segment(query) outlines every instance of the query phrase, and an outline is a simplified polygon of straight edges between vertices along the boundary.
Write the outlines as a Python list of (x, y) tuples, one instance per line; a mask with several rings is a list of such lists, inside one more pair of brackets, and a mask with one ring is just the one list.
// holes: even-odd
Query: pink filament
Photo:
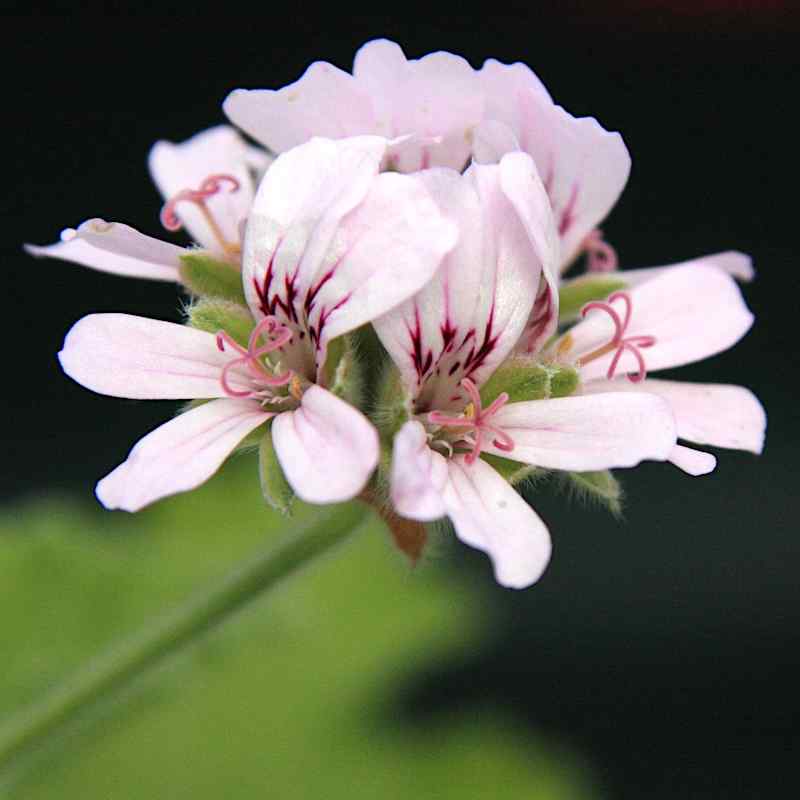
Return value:
[(176, 206), (183, 202), (190, 202), (198, 206), (207, 213), (206, 199), (220, 192), (223, 184), (228, 183), (230, 187), (230, 192), (237, 192), (240, 188), (240, 183), (234, 176), (223, 174), (217, 174), (206, 177), (198, 190), (184, 189), (167, 201), (163, 207), (160, 216), (161, 223), (167, 230), (176, 231), (182, 227), (182, 223), (176, 212)]
[[(590, 310), (600, 310), (610, 315), (616, 331), (610, 342), (587, 356), (580, 360), (584, 364), (612, 350), (616, 350), (607, 372), (607, 379), (613, 378), (623, 352), (627, 351), (633, 355), (637, 361), (638, 367), (638, 373), (628, 373), (627, 378), (634, 383), (642, 381), (646, 376), (646, 367), (644, 358), (638, 349), (652, 347), (656, 342), (656, 338), (649, 335), (643, 335), (623, 337), (632, 317), (632, 300), (628, 292), (615, 292), (609, 296), (606, 302), (595, 301), (588, 303), (581, 309), (581, 313), (584, 318)], [(625, 305), (625, 316), (623, 321), (618, 313), (611, 305), (616, 300), (622, 300)]]
[(472, 449), (466, 456), (467, 464), (472, 465), (479, 456), (482, 450), (482, 434), (488, 434), (494, 437), (493, 442), (494, 446), (505, 452), (511, 452), (514, 448), (515, 444), (512, 438), (500, 428), (488, 422), (509, 400), (508, 394), (503, 392), (492, 402), (488, 408), (483, 409), (479, 392), (474, 382), (468, 378), (464, 378), (460, 383), (468, 394), (473, 407), (473, 416), (469, 417), (464, 416), (454, 417), (434, 410), (428, 414), (428, 420), (432, 423), (442, 427), (467, 428), (462, 440), (472, 445)]
[(589, 272), (610, 272), (618, 269), (618, 258), (615, 249), (603, 239), (603, 232), (599, 229), (595, 229), (588, 234), (584, 242), (584, 250), (587, 255)]
[[(292, 339), (292, 331), (272, 316), (267, 316), (254, 329), (250, 335), (247, 348), (243, 347), (225, 331), (217, 332), (217, 347), (224, 353), (226, 344), (240, 354), (240, 357), (231, 361), (223, 368), (220, 379), (223, 390), (228, 396), (237, 398), (252, 397), (263, 393), (265, 388), (286, 385), (292, 379), (291, 369), (281, 375), (276, 375), (269, 371), (261, 359), (268, 353), (280, 349)], [(241, 365), (247, 367), (254, 379), (261, 388), (257, 390), (236, 390), (230, 384), (228, 377), (229, 371)], [(258, 348), (258, 340), (262, 337), (267, 337), (267, 343)]]

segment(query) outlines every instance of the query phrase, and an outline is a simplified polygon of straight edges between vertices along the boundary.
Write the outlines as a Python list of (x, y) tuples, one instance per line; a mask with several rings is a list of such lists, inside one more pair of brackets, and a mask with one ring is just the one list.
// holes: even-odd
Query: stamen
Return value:
[[(229, 396), (237, 398), (248, 397), (257, 397), (272, 403), (272, 388), (286, 385), (294, 378), (291, 370), (276, 375), (262, 360), (265, 355), (286, 345), (292, 338), (292, 331), (282, 324), (274, 317), (268, 315), (254, 329), (250, 335), (247, 348), (239, 344), (224, 330), (217, 333), (216, 339), (219, 350), (224, 352), (227, 346), (239, 353), (240, 357), (232, 360), (223, 367), (220, 380), (224, 393)], [(258, 387), (257, 389), (237, 390), (231, 386), (228, 375), (231, 369), (246, 366)], [(263, 336), (267, 342), (259, 347), (258, 342)]]
[(492, 444), (505, 452), (511, 452), (515, 445), (513, 439), (502, 429), (488, 422), (509, 400), (508, 393), (502, 392), (487, 408), (483, 410), (480, 394), (474, 382), (467, 377), (460, 382), (470, 399), (462, 415), (454, 417), (439, 411), (428, 412), (428, 421), (440, 427), (459, 428), (468, 429), (455, 441), (461, 441), (471, 446), (471, 451), (466, 454), (466, 462), (470, 465), (476, 461), (483, 448), (482, 436), (488, 434), (493, 437)]
[(198, 189), (184, 189), (170, 199), (162, 208), (160, 216), (161, 223), (167, 230), (174, 231), (181, 229), (182, 223), (176, 212), (176, 207), (179, 203), (186, 202), (192, 203), (199, 209), (218, 243), (225, 253), (232, 257), (238, 257), (240, 253), (239, 244), (230, 242), (226, 239), (218, 223), (209, 210), (206, 200), (219, 192), (224, 184), (228, 184), (230, 193), (240, 190), (240, 183), (234, 176), (223, 174), (217, 174), (206, 177)]
[[(648, 348), (656, 344), (656, 338), (648, 335), (624, 336), (632, 316), (632, 298), (627, 292), (615, 292), (609, 296), (606, 302), (595, 301), (588, 303), (581, 309), (581, 313), (584, 318), (591, 310), (601, 310), (608, 314), (611, 318), (615, 328), (615, 332), (611, 340), (604, 345), (579, 359), (579, 364), (584, 365), (611, 352), (615, 352), (608, 369), (607, 374), (608, 379), (613, 378), (623, 352), (627, 351), (636, 359), (638, 366), (638, 373), (628, 373), (627, 378), (634, 383), (642, 381), (646, 376), (646, 367), (644, 358), (640, 352), (640, 348)], [(623, 320), (619, 314), (610, 304), (617, 300), (622, 300), (625, 305), (625, 315)]]
[(603, 238), (603, 232), (599, 229), (594, 229), (586, 237), (583, 244), (583, 249), (587, 256), (587, 268), (589, 272), (610, 272), (618, 269), (618, 257), (614, 248), (607, 242)]

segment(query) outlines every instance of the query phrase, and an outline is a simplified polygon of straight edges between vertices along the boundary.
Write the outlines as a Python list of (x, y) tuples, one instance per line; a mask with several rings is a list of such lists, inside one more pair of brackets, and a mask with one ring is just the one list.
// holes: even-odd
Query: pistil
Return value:
[(483, 448), (483, 435), (491, 436), (493, 445), (504, 452), (511, 452), (515, 445), (513, 439), (502, 429), (490, 423), (491, 418), (509, 401), (508, 393), (502, 392), (487, 408), (483, 410), (480, 394), (474, 382), (468, 378), (464, 378), (460, 383), (469, 396), (470, 400), (461, 416), (456, 417), (437, 411), (428, 412), (427, 418), (430, 423), (445, 428), (465, 429), (463, 433), (457, 434), (456, 442), (463, 442), (471, 446), (471, 450), (466, 454), (466, 462), (470, 465), (476, 461)]
[(590, 273), (601, 273), (615, 271), (618, 267), (618, 259), (616, 251), (609, 243), (604, 240), (602, 231), (596, 228), (589, 233), (584, 241), (583, 248), (587, 258), (587, 268)]
[[(656, 342), (656, 338), (648, 335), (624, 336), (630, 322), (632, 314), (632, 300), (628, 292), (615, 292), (609, 296), (606, 302), (595, 301), (588, 303), (581, 309), (581, 313), (584, 318), (591, 310), (600, 310), (610, 315), (615, 328), (615, 334), (609, 342), (579, 359), (579, 365), (583, 366), (611, 352), (615, 353), (607, 372), (607, 379), (613, 378), (623, 352), (627, 351), (635, 357), (639, 368), (637, 373), (629, 373), (627, 377), (632, 382), (641, 382), (646, 376), (646, 364), (639, 348), (647, 348), (653, 346)], [(610, 305), (616, 300), (622, 300), (625, 305), (625, 318), (621, 319), (619, 313)]]
[[(274, 402), (283, 398), (274, 396), (274, 389), (289, 384), (294, 376), (291, 370), (278, 374), (268, 367), (263, 360), (266, 355), (285, 346), (292, 339), (292, 331), (272, 316), (265, 318), (255, 327), (250, 336), (247, 348), (239, 344), (225, 331), (217, 332), (217, 345), (220, 351), (225, 351), (226, 345), (240, 354), (240, 357), (231, 361), (223, 368), (220, 379), (223, 390), (227, 396), (237, 398), (256, 397), (265, 402)], [(237, 390), (231, 386), (228, 375), (230, 370), (244, 365), (250, 373), (257, 388), (248, 390)], [(267, 342), (259, 347), (259, 341), (263, 337)]]
[(161, 223), (167, 230), (174, 231), (180, 230), (183, 224), (177, 214), (176, 206), (181, 203), (192, 203), (199, 209), (221, 248), (230, 258), (238, 259), (242, 250), (238, 243), (234, 243), (227, 240), (220, 226), (208, 207), (207, 199), (220, 191), (224, 184), (228, 184), (230, 193), (240, 190), (240, 183), (234, 176), (223, 174), (216, 174), (207, 177), (202, 183), (198, 189), (185, 189), (176, 194), (163, 206), (160, 217)]

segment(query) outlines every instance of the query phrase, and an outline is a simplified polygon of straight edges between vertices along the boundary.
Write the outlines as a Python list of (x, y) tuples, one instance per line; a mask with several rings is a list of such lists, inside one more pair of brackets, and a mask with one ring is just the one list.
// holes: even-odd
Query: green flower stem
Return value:
[(99, 699), (107, 697), (165, 657), (191, 644), (286, 577), (347, 538), (369, 516), (368, 506), (360, 503), (349, 503), (309, 521), (279, 542), (259, 551), (216, 584), (209, 586), (177, 608), (157, 619), (146, 628), (87, 665), (82, 671), (0, 728), (0, 769), (6, 767), (18, 753), (45, 741), (50, 734)]

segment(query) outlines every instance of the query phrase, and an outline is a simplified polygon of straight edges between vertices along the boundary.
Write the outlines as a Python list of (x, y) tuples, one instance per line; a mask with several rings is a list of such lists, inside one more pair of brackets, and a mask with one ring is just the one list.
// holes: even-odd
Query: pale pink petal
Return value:
[(269, 167), (274, 162), (275, 157), (260, 147), (247, 144), (245, 152), (246, 161), (248, 166), (255, 174), (255, 184), (257, 185)]
[(356, 84), (369, 94), (375, 114), (376, 126), (373, 131), (389, 138), (411, 134), (421, 137), (437, 137), (440, 141), (405, 149), (394, 165), (400, 172), (409, 172), (440, 165), (462, 170), (470, 154), (472, 128), (482, 119), (484, 102), (476, 73), (465, 59), (447, 52), (431, 53), (418, 60), (407, 60), (402, 50), (396, 43), (383, 39), (368, 42), (356, 54), (353, 71)]
[(473, 141), (472, 154), (475, 161), (482, 164), (488, 164), (499, 163), (504, 154), (520, 151), (520, 147), (515, 134), (509, 126), (496, 120), (486, 120), (478, 125), (473, 132)]
[(430, 448), (424, 427), (418, 421), (408, 421), (394, 437), (391, 473), (391, 499), (396, 512), (405, 517), (422, 521), (431, 521), (444, 516), (446, 512), (442, 497), (448, 478), (447, 463), (443, 456)]
[[(752, 325), (753, 316), (747, 308), (735, 281), (728, 275), (711, 265), (675, 267), (631, 290), (632, 316), (624, 337), (653, 336), (657, 340), (653, 346), (641, 350), (648, 371), (678, 366), (705, 358), (725, 350), (737, 342)], [(569, 330), (572, 343), (567, 355), (571, 357), (585, 356), (612, 339), (613, 327), (609, 316), (601, 311), (591, 311), (585, 319)], [(584, 381), (605, 377), (613, 357), (613, 352), (582, 365), (581, 374)], [(638, 361), (626, 350), (618, 361), (617, 374), (638, 372)], [(615, 307), (625, 310), (620, 301)]]
[(510, 403), (499, 410), (492, 419), (492, 424), (506, 433), (515, 442), (511, 453), (494, 447), (489, 437), (485, 437), (485, 451), (540, 467), (573, 471), (589, 471), (620, 467), (631, 467), (646, 459), (665, 460), (676, 442), (676, 425), (668, 404), (659, 397), (641, 392), (590, 395)]
[(318, 136), (334, 139), (377, 132), (371, 101), (367, 92), (356, 84), (351, 75), (326, 62), (314, 62), (299, 80), (278, 90), (254, 90), (236, 89), (226, 99), (222, 108), (232, 122), (274, 153), (281, 153)]
[(609, 277), (618, 278), (633, 287), (659, 276), (665, 272), (679, 267), (702, 266), (710, 266), (715, 267), (743, 282), (749, 282), (753, 280), (755, 275), (751, 257), (738, 251), (725, 251), (666, 266), (623, 270), (612, 273)]
[(323, 359), (327, 341), (356, 328), (386, 312), (421, 288), (434, 274), (446, 252), (454, 245), (458, 231), (441, 216), (423, 183), (415, 177), (377, 173), (388, 143), (375, 136), (336, 141), (317, 139), (280, 156), (270, 168), (261, 185), (247, 229), (243, 269), (246, 296), (254, 315), (276, 314), (297, 333), (286, 355), (288, 365), (311, 378)]
[(150, 433), (138, 442), (124, 462), (98, 483), (96, 490), (97, 497), (106, 508), (134, 512), (159, 499), (196, 488), (212, 476), (241, 441), (251, 432), (273, 415), (264, 411), (257, 402), (249, 400), (219, 399), (202, 405), (178, 416)]
[(648, 379), (639, 383), (632, 383), (623, 378), (612, 380), (595, 380), (585, 384), (585, 393), (630, 391), (653, 393), (663, 398), (669, 403), (676, 420), (678, 437), (695, 443), (762, 453), (766, 426), (766, 415), (762, 405), (751, 391), (741, 386), (717, 384), (705, 384)]
[[(249, 171), (249, 148), (233, 128), (221, 125), (202, 132), (179, 144), (163, 141), (157, 142), (150, 151), (148, 163), (153, 180), (166, 202), (185, 189), (198, 190), (206, 178), (213, 175), (229, 175), (239, 182), (239, 190), (231, 191), (229, 185), (223, 185), (218, 192), (206, 200), (208, 209), (223, 233), (225, 240), (233, 245), (239, 245), (239, 224), (247, 216), (253, 200), (253, 186)], [(227, 254), (198, 207), (188, 201), (176, 205), (176, 211), (192, 238), (205, 248), (222, 255)]]
[(490, 59), (478, 73), (486, 98), (485, 118), (505, 123), (514, 134), (522, 150), (532, 155), (550, 197), (562, 243), (562, 266), (566, 267), (579, 253), (587, 234), (603, 220), (615, 203), (626, 183), (630, 170), (630, 156), (619, 134), (607, 132), (594, 118), (575, 118), (554, 103), (540, 82), (527, 67), (521, 64), (506, 65)]
[(91, 219), (81, 224), (77, 230), (68, 228), (61, 233), (61, 242), (48, 246), (25, 245), (25, 250), (35, 257), (51, 257), (69, 261), (101, 271), (124, 276), (166, 281), (179, 281), (180, 256), (186, 253), (184, 249), (145, 235), (122, 223), (112, 223), (99, 219)]
[[(92, 314), (78, 321), (68, 333), (58, 358), (65, 372), (80, 384), (96, 392), (117, 397), (137, 399), (193, 399), (221, 397), (225, 395), (220, 380), (222, 368), (239, 354), (229, 352), (219, 352), (214, 335), (182, 325), (123, 314)], [(247, 375), (237, 369), (229, 371), (230, 386), (239, 391), (251, 388)]]
[(715, 469), (717, 461), (713, 455), (677, 444), (670, 453), (668, 460), (683, 471), (692, 476), (702, 476), (710, 473)]
[(443, 494), (444, 505), (460, 540), (487, 553), (492, 560), (497, 581), (503, 586), (520, 589), (535, 583), (543, 573), (549, 561), (552, 547), (548, 530), (544, 523), (511, 486), (490, 466), (480, 459), (468, 466), (462, 456), (448, 461), (449, 479)]
[(539, 226), (552, 225), (547, 200), (529, 157), (521, 153), (507, 156), (500, 165), (472, 165), (463, 177), (450, 170), (428, 170), (420, 175), (445, 216), (457, 223), (460, 239), (435, 276), (420, 293), (373, 323), (379, 337), (399, 368), (405, 382), (418, 400), (418, 407), (444, 409), (464, 401), (459, 385), (466, 376), (480, 384), (511, 351), (525, 328), (539, 283), (543, 258), (547, 258), (545, 232), (535, 241), (501, 182), (506, 159), (519, 161), (520, 176), (513, 188), (530, 219), (539, 214)]
[(537, 353), (555, 332), (558, 325), (559, 306), (558, 283), (558, 266), (561, 259), (559, 239), (546, 193), (530, 158), (523, 153), (510, 153), (500, 161), (501, 186), (509, 201), (517, 212), (542, 266), (537, 293), (525, 331), (517, 345), (528, 353)]
[(345, 501), (354, 498), (361, 492), (378, 463), (379, 444), (377, 431), (360, 411), (319, 386), (311, 386), (303, 395), (300, 407), (296, 410), (284, 412), (275, 417), (272, 427), (272, 436), (277, 456), (289, 483), (300, 498), (307, 502), (320, 504)]

